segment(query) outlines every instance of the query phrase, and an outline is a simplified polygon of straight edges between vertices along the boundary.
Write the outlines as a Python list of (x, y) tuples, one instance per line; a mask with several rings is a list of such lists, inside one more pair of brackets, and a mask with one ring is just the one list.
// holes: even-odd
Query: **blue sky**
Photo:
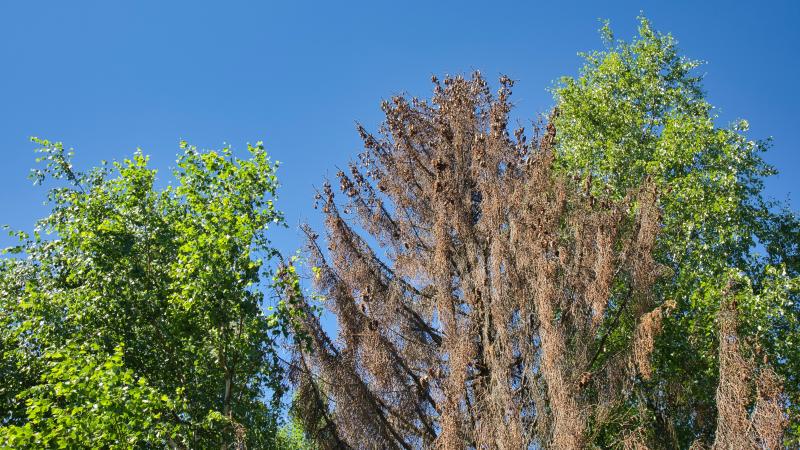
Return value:
[(33, 187), (26, 177), (35, 160), (29, 135), (63, 141), (77, 150), (76, 163), (87, 168), (100, 160), (122, 159), (141, 147), (166, 181), (181, 138), (207, 149), (227, 143), (242, 151), (246, 143), (264, 140), (274, 159), (282, 161), (279, 207), (285, 211), (291, 229), (274, 235), (276, 244), (286, 252), (300, 246), (296, 225), (302, 221), (319, 222), (312, 205), (314, 188), (360, 151), (355, 120), (374, 130), (380, 122), (379, 100), (401, 92), (424, 97), (431, 92), (430, 76), (479, 70), (492, 79), (505, 73), (518, 81), (514, 94), (518, 117), (532, 118), (549, 109), (553, 101), (547, 90), (560, 75), (574, 74), (581, 62), (575, 53), (600, 47), (598, 18), (609, 18), (618, 37), (631, 38), (639, 11), (644, 11), (658, 29), (674, 33), (685, 55), (709, 61), (702, 69), (709, 98), (719, 109), (722, 125), (742, 116), (750, 121), (753, 138), (773, 137), (775, 146), (765, 158), (784, 174), (768, 182), (768, 194), (783, 200), (792, 192), (792, 206), (798, 210), (799, 123), (800, 6), (794, 1), (729, 2), (701, 1), (425, 2), (385, 2), (376, 0), (367, 2), (216, 2), (146, 1), (2, 2), (0, 15), (0, 222), (27, 230), (46, 211), (43, 188)]

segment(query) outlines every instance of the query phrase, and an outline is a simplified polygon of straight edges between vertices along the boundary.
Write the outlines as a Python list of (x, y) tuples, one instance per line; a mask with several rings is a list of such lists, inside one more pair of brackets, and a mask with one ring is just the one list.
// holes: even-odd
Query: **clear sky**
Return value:
[(280, 204), (292, 228), (275, 236), (278, 247), (288, 252), (300, 246), (296, 225), (301, 221), (320, 222), (312, 206), (313, 189), (360, 151), (355, 120), (374, 130), (380, 122), (379, 100), (401, 92), (424, 97), (431, 93), (430, 76), (480, 70), (491, 79), (505, 73), (518, 81), (514, 95), (520, 117), (534, 118), (553, 104), (547, 89), (560, 75), (575, 74), (581, 62), (575, 53), (601, 47), (598, 18), (609, 18), (618, 37), (631, 38), (642, 10), (659, 30), (673, 32), (686, 56), (707, 60), (705, 86), (711, 101), (720, 109), (722, 125), (742, 116), (750, 121), (753, 138), (774, 137), (774, 148), (765, 158), (784, 174), (768, 182), (768, 193), (781, 200), (791, 196), (793, 208), (800, 209), (798, 198), (800, 82), (800, 2), (792, 1), (617, 1), (441, 2), (251, 1), (5, 1), (0, 7), (0, 222), (27, 230), (44, 212), (44, 189), (33, 187), (26, 177), (35, 160), (30, 135), (61, 141), (77, 150), (76, 164), (87, 167), (100, 161), (124, 158), (141, 146), (166, 181), (181, 138), (204, 148), (216, 148), (227, 142), (242, 151), (246, 143), (264, 140), (274, 159), (282, 161)]

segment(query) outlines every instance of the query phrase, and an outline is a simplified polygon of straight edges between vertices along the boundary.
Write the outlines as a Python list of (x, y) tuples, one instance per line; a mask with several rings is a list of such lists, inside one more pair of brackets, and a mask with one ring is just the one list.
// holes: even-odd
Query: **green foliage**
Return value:
[[(630, 43), (615, 40), (607, 24), (602, 29), (606, 50), (584, 54), (586, 62), (578, 78), (564, 78), (554, 92), (557, 100), (556, 130), (561, 168), (592, 183), (592, 191), (607, 190), (620, 198), (648, 178), (660, 189), (663, 224), (657, 250), (659, 261), (672, 270), (658, 291), (660, 301), (673, 300), (678, 304), (660, 336), (656, 350), (657, 372), (653, 381), (642, 386), (654, 398), (647, 407), (657, 425), (661, 420), (663, 433), (685, 448), (697, 437), (710, 436), (714, 429), (714, 397), (717, 373), (717, 327), (715, 321), (725, 285), (732, 273), (753, 290), (747, 302), (739, 307), (744, 312), (741, 328), (765, 353), (769, 362), (782, 374), (792, 409), (800, 405), (800, 386), (796, 377), (800, 367), (796, 346), (800, 332), (798, 325), (798, 220), (789, 210), (777, 211), (777, 205), (762, 198), (763, 179), (775, 172), (760, 157), (770, 142), (749, 140), (746, 120), (720, 129), (713, 107), (705, 100), (700, 78), (693, 73), (700, 63), (680, 56), (674, 38), (654, 31), (647, 19), (640, 18), (639, 37)], [(798, 418), (796, 410), (790, 420), (797, 436)]]
[(292, 418), (289, 423), (281, 427), (278, 432), (278, 443), (277, 447), (282, 449), (301, 450), (312, 450), (313, 448), (307, 440), (303, 429), (299, 422)]
[(241, 442), (254, 449), (275, 446), (283, 386), (274, 340), (298, 315), (288, 306), (266, 315), (264, 294), (272, 277), (268, 262), (277, 255), (266, 236), (269, 226), (283, 226), (283, 219), (273, 202), (277, 187), (276, 168), (261, 144), (248, 147), (248, 159), (234, 157), (230, 149), (201, 152), (183, 142), (174, 177), (177, 185), (156, 189), (156, 171), (147, 167), (147, 158), (138, 152), (131, 158), (82, 173), (74, 169), (62, 144), (36, 139), (44, 166), (31, 174), (37, 184), (51, 178), (56, 185), (49, 193), (53, 212), (38, 222), (32, 235), (16, 231), (20, 244), (5, 251), (12, 255), (0, 260), (0, 340), (4, 386), (0, 387), (0, 443), (13, 447), (146, 447), (205, 448)]
[(71, 343), (61, 349), (49, 352), (43, 356), (46, 368), (38, 383), (20, 395), (25, 398), (26, 420), (22, 425), (9, 425), (2, 433), (6, 445), (12, 448), (84, 448), (97, 447), (117, 449), (156, 445), (180, 435), (181, 427), (162, 420), (162, 416), (178, 409), (168, 396), (160, 394), (148, 384), (145, 378), (136, 378), (132, 370), (124, 368), (122, 346), (116, 347), (111, 355), (102, 354), (99, 345), (91, 345)]

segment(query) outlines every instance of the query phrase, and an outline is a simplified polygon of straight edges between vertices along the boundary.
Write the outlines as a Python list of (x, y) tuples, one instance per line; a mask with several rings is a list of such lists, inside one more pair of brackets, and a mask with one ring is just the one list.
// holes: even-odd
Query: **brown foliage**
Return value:
[(782, 390), (779, 378), (775, 372), (765, 365), (759, 366), (753, 358), (745, 356), (737, 329), (737, 311), (733, 287), (729, 286), (719, 314), (719, 349), (720, 377), (716, 393), (717, 413), (717, 427), (713, 449), (775, 449), (781, 447), (786, 422), (782, 405)]
[[(508, 130), (512, 81), (503, 76), (496, 94), (491, 93), (484, 79), (478, 73), (467, 79), (456, 77), (435, 82), (432, 101), (396, 97), (382, 105), (387, 118), (377, 137), (359, 127), (366, 149), (358, 162), (337, 176), (346, 200), (334, 202), (334, 189), (327, 183), (318, 197), (325, 215), (327, 252), (312, 229), (306, 228), (312, 264), (320, 269), (314, 284), (339, 322), (338, 340), (331, 340), (311, 314), (303, 322), (312, 346), (297, 351), (295, 380), (300, 392), (299, 413), (320, 447), (387, 448), (583, 448), (622, 405), (637, 404), (636, 384), (650, 377), (652, 344), (670, 304), (658, 305), (652, 291), (661, 271), (651, 255), (660, 224), (657, 191), (649, 182), (621, 199), (597, 193), (592, 179), (567, 178), (554, 169), (554, 126), (536, 126), (529, 136), (521, 129), (511, 135)], [(623, 424), (619, 443), (626, 448), (646, 448), (648, 436), (639, 423)], [(772, 386), (766, 380), (760, 391), (769, 399)], [(775, 405), (765, 400), (765, 415)]]

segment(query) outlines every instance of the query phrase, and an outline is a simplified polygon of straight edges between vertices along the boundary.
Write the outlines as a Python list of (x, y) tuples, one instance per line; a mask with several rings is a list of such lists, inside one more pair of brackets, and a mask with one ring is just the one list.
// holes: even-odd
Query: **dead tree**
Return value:
[(653, 260), (653, 247), (660, 227), (659, 192), (648, 182), (620, 199), (594, 185), (603, 180), (578, 179), (558, 170), (554, 147), (557, 130), (551, 125), (533, 125), (533, 133), (509, 129), (512, 81), (503, 77), (495, 94), (478, 73), (469, 78), (433, 79), (435, 93), (430, 101), (398, 96), (383, 104), (386, 121), (375, 136), (359, 126), (365, 149), (358, 161), (337, 175), (343, 199), (335, 200), (334, 188), (326, 182), (317, 199), (325, 215), (326, 239), (306, 227), (311, 264), (315, 267), (315, 286), (338, 321), (338, 338), (329, 337), (312, 314), (302, 322), (310, 344), (296, 351), (294, 378), (297, 389), (295, 407), (308, 432), (321, 448), (487, 448), (510, 449), (540, 448), (579, 449), (612, 425), (623, 446), (634, 448), (647, 444), (647, 413), (637, 385), (650, 377), (650, 353), (669, 302), (661, 302), (651, 293), (663, 269)]

